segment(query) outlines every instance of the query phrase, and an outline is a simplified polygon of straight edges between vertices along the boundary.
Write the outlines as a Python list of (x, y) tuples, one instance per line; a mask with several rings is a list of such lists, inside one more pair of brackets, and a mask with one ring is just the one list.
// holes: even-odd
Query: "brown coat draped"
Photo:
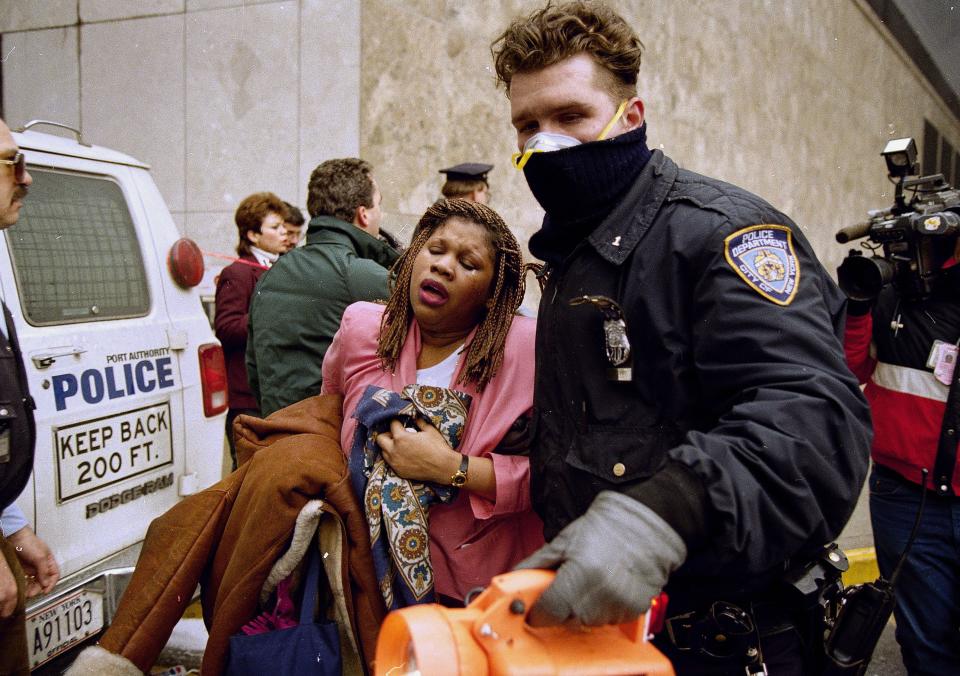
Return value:
[(235, 422), (239, 468), (219, 483), (182, 501), (151, 524), (133, 577), (111, 625), (100, 641), (102, 648), (125, 657), (142, 670), (149, 671), (200, 582), (204, 620), (210, 633), (201, 669), (205, 675), (222, 673), (226, 665), (229, 638), (258, 613), (257, 598), (272, 565), (287, 549), (299, 511), (310, 499), (323, 499), (325, 511), (337, 516), (343, 535), (342, 577), (352, 628), (367, 666), (373, 662), (378, 631), (386, 613), (373, 569), (364, 513), (350, 487), (346, 463), (339, 442), (341, 399), (335, 395), (311, 397), (262, 419), (242, 415)]

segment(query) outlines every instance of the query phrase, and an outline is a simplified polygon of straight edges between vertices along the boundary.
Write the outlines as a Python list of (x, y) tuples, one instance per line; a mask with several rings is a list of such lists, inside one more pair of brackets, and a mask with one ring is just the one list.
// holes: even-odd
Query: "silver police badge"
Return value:
[(620, 366), (626, 363), (629, 359), (631, 353), (630, 349), (630, 345), (626, 335), (626, 323), (621, 319), (612, 320), (606, 318), (603, 323), (606, 341), (606, 353), (609, 360), (614, 366)]
[(627, 335), (627, 329), (622, 310), (616, 302), (605, 296), (590, 296), (584, 295), (572, 299), (569, 304), (573, 306), (584, 304), (590, 304), (599, 309), (604, 316), (603, 327), (605, 339), (605, 350), (607, 358), (611, 366), (606, 371), (608, 380), (617, 381), (630, 381), (632, 377), (631, 347)]

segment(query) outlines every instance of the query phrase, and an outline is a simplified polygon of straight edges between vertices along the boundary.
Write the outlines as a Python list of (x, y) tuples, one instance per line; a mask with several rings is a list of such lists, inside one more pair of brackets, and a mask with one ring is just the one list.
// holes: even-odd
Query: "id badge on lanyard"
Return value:
[(958, 354), (958, 344), (945, 342), (940, 340), (934, 340), (926, 365), (934, 370), (934, 375), (937, 380), (945, 385), (950, 386), (953, 378)]

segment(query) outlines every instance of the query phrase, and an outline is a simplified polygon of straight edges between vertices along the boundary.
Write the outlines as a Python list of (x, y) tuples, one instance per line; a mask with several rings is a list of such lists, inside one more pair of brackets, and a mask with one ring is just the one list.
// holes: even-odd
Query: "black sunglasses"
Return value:
[(25, 155), (21, 152), (17, 152), (12, 159), (0, 159), (0, 164), (13, 165), (15, 177), (18, 182), (22, 182), (27, 172), (26, 173)]

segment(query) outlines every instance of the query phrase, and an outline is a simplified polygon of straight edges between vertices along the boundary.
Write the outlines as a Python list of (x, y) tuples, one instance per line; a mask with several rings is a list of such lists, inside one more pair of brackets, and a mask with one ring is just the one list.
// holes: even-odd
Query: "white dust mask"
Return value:
[[(564, 134), (549, 132), (537, 132), (526, 141), (522, 151), (511, 156), (511, 163), (517, 170), (522, 170), (533, 153), (542, 152), (551, 152), (583, 144), (580, 140)], [(604, 140), (626, 109), (629, 100), (622, 101), (614, 115), (603, 129), (596, 140)]]

